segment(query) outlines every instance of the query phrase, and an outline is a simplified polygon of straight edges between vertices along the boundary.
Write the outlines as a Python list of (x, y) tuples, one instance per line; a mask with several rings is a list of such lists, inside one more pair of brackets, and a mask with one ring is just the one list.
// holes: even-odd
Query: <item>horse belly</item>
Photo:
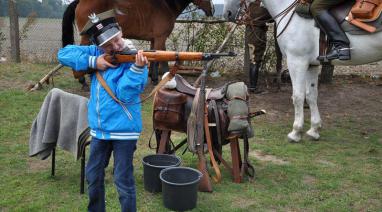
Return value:
[(361, 65), (370, 63), (380, 61), (382, 60), (382, 32), (378, 32), (378, 33), (366, 35), (348, 35), (350, 41), (351, 51), (351, 60), (347, 61), (334, 60), (332, 65)]

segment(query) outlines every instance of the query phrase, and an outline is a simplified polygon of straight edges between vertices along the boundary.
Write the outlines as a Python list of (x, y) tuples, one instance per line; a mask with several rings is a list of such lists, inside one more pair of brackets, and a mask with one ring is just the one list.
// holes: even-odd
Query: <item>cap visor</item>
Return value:
[[(114, 32), (110, 32), (112, 33), (108, 32), (112, 30), (112, 29), (116, 29), (117, 28), (113, 28), (103, 33), (99, 36), (98, 36), (97, 40), (98, 39), (100, 44), (97, 46), (101, 46), (105, 44), (112, 39), (118, 35), (121, 31), (117, 30)], [(111, 35), (108, 34), (110, 33)]]

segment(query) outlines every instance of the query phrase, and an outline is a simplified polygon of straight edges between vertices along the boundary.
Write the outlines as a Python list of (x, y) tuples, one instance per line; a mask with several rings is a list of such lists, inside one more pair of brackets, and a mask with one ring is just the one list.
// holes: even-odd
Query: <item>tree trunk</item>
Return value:
[(334, 70), (334, 66), (328, 63), (326, 64), (322, 64), (321, 74), (320, 79), (320, 83), (327, 84), (331, 84), (332, 82), (333, 74)]
[(11, 49), (11, 61), (17, 63), (21, 62), (20, 55), (20, 46), (19, 27), (19, 22), (18, 18), (17, 5), (16, 0), (9, 0), (9, 8), (8, 6), (9, 12), (8, 10), (10, 21), (10, 29)]

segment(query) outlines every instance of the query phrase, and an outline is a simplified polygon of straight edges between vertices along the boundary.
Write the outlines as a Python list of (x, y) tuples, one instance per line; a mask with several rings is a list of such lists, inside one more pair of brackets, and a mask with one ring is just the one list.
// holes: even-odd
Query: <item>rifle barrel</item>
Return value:
[(229, 52), (227, 53), (203, 53), (203, 59), (201, 60), (210, 60), (221, 57), (232, 57), (237, 55), (233, 52)]

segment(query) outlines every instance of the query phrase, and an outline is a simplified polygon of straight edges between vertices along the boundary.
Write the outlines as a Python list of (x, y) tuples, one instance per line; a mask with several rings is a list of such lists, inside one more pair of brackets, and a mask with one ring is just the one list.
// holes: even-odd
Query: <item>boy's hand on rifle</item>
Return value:
[(105, 71), (107, 69), (111, 67), (111, 68), (115, 68), (116, 66), (110, 63), (105, 60), (105, 55), (107, 54), (103, 54), (97, 58), (97, 63), (96, 61), (97, 69), (100, 70)]
[(148, 60), (146, 56), (143, 55), (143, 50), (139, 50), (136, 55), (135, 60), (135, 65), (139, 67), (142, 67), (148, 64)]

